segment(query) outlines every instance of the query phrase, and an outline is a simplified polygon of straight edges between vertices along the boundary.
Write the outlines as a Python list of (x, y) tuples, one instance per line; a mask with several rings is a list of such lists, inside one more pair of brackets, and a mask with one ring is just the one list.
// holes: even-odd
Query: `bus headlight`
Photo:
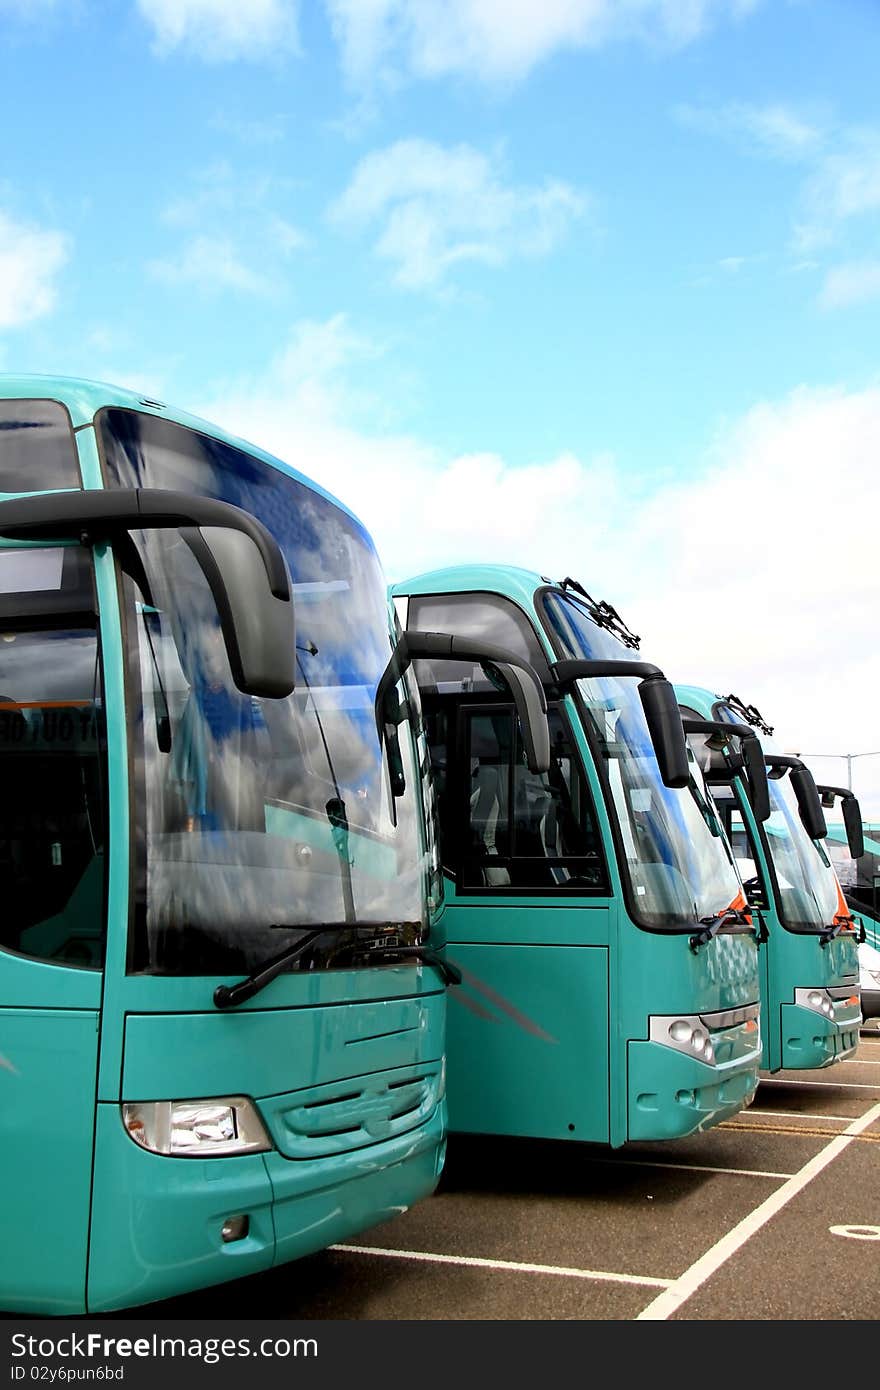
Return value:
[(655, 1017), (650, 1020), (650, 1036), (652, 1040), (693, 1056), (708, 1064), (714, 1064), (714, 1048), (710, 1035), (699, 1016), (682, 1016), (680, 1017)]
[(123, 1123), (130, 1137), (142, 1147), (154, 1153), (171, 1156), (209, 1157), (270, 1150), (272, 1145), (252, 1101), (244, 1096), (209, 1099), (123, 1103), (121, 1107)]
[(825, 989), (797, 988), (795, 992), (795, 1004), (817, 1013), (829, 1019), (834, 1019), (834, 1001)]

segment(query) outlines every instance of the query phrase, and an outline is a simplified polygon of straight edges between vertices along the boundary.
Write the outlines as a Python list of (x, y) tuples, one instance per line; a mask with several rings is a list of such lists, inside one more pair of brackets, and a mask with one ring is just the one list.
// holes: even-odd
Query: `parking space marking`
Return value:
[(336, 1251), (431, 1263), (447, 1264), (509, 1272), (559, 1276), (587, 1280), (641, 1285), (667, 1289), (673, 1284), (673, 1280), (650, 1277), (539, 1264), (517, 1262), (470, 1256), (459, 1256), (428, 1252), (403, 1250), (348, 1244), (335, 1244), (328, 1248)]
[(622, 1166), (647, 1167), (685, 1171), (705, 1172), (776, 1179), (788, 1179), (794, 1174), (757, 1170), (746, 1170), (715, 1165), (700, 1165), (670, 1161), (656, 1161), (622, 1158), (617, 1160), (613, 1159), (592, 1159), (593, 1162)]
[[(799, 1119), (812, 1119), (813, 1117), (800, 1112), (780, 1112), (762, 1109), (757, 1110), (751, 1109), (746, 1112), (740, 1112), (754, 1118), (765, 1117)], [(846, 1116), (829, 1115), (822, 1113), (821, 1120), (849, 1124), (854, 1117)], [(728, 1122), (721, 1122), (720, 1128), (724, 1128)]]
[(780, 1078), (762, 1079), (759, 1083), (761, 1087), (768, 1086), (797, 1086), (815, 1088), (854, 1089), (864, 1089), (877, 1090), (879, 1085), (867, 1083), (808, 1081)]
[(637, 1320), (665, 1320), (675, 1313), (692, 1294), (733, 1255), (768, 1221), (802, 1190), (876, 1120), (880, 1118), (880, 1101), (859, 1118), (854, 1120), (843, 1134), (837, 1136), (795, 1174), (712, 1247), (685, 1272), (638, 1314)]
[(832, 1234), (852, 1239), (880, 1241), (880, 1226), (864, 1225), (845, 1225), (841, 1226), (832, 1226), (828, 1229)]
[[(780, 1126), (758, 1125), (746, 1122), (729, 1121), (724, 1123), (724, 1128), (730, 1130), (737, 1130), (743, 1132), (783, 1135), (795, 1135), (799, 1137), (833, 1138), (838, 1136), (837, 1131), (831, 1129), (813, 1128), (808, 1128), (800, 1126)], [(860, 1142), (880, 1142), (880, 1134), (866, 1134), (852, 1136)]]

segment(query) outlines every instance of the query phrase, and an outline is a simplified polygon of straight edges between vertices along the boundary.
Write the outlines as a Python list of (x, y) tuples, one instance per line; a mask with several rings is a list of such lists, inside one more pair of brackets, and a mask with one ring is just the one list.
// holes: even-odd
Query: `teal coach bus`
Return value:
[[(868, 941), (874, 949), (880, 948), (880, 825), (869, 822), (862, 824), (862, 840), (859, 846), (851, 845), (851, 826), (843, 822), (828, 821), (826, 844), (833, 861), (848, 905), (863, 923)], [(823, 804), (833, 807), (842, 788), (820, 787), (823, 797)], [(849, 792), (842, 801), (845, 809), (849, 803)], [(853, 851), (861, 848), (861, 853)]]
[(660, 669), (639, 657), (637, 639), (608, 603), (596, 601), (571, 578), (558, 582), (512, 566), (471, 566), (440, 570), (397, 583), (391, 588), (399, 620), (410, 632), (438, 628), (512, 649), (538, 672), (546, 690), (550, 728), (550, 769), (538, 776), (526, 765), (512, 707), (498, 684), (474, 671), (469, 678), (440, 660), (415, 662), (435, 779), (445, 891), (437, 926), (463, 982), (449, 993), (447, 1040), (449, 1130), (611, 1144), (687, 1136), (733, 1115), (754, 1098), (761, 1055), (757, 940), (731, 850), (684, 734), (673, 688)]
[[(737, 859), (750, 907), (760, 928), (761, 1029), (763, 1041), (762, 1067), (767, 1070), (822, 1068), (851, 1055), (858, 1045), (861, 1019), (859, 990), (858, 927), (846, 903), (824, 840), (826, 825), (819, 793), (811, 772), (797, 756), (781, 754), (771, 737), (773, 731), (756, 708), (731, 695), (724, 698), (703, 687), (675, 686), (689, 738), (706, 777)], [(758, 795), (743, 763), (743, 748), (760, 734), (761, 762), (767, 767), (767, 779)]]
[(876, 1028), (880, 1019), (880, 825), (874, 822), (862, 822), (861, 813), (850, 789), (820, 785), (824, 807), (832, 809), (840, 798), (845, 821), (829, 822), (827, 828), (826, 846), (835, 866), (847, 904), (861, 925), (861, 939), (858, 949), (859, 958), (861, 1006), (866, 1027)]
[[(427, 754), (410, 663), (420, 640), (399, 635), (372, 540), (347, 508), (284, 463), (160, 402), (72, 378), (0, 378), (0, 847), (4, 901), (0, 925), (0, 1164), (6, 1196), (0, 1269), (0, 1308), (58, 1316), (133, 1306), (271, 1267), (350, 1236), (434, 1190), (445, 1145), (444, 1038), (448, 969), (427, 940), (440, 886)], [(544, 691), (522, 663), (487, 667), (522, 709), (532, 766), (548, 765)], [(456, 643), (438, 636), (422, 644), (451, 653)]]

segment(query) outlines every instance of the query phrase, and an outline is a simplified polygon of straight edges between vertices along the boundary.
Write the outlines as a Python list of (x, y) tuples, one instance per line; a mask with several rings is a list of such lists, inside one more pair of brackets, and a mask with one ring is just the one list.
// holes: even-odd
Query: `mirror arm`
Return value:
[(164, 489), (126, 489), (110, 491), (92, 490), (47, 493), (0, 502), (0, 535), (10, 539), (72, 538), (86, 534), (90, 542), (112, 539), (121, 532), (184, 527), (217, 527), (241, 531), (253, 541), (261, 555), (269, 587), (274, 597), (286, 601), (291, 599), (289, 580), (282, 552), (266, 527), (243, 509), (223, 501)]
[[(747, 780), (752, 811), (758, 821), (764, 821), (769, 818), (771, 810), (766, 783), (766, 769), (762, 773), (759, 768), (765, 769), (766, 760), (760, 742), (751, 726), (737, 722), (683, 718), (684, 733), (701, 733), (709, 735), (723, 734), (736, 736), (741, 742), (741, 767), (731, 767), (731, 773), (742, 770)], [(753, 750), (754, 762), (750, 765), (747, 749)]]
[[(405, 630), (399, 637), (377, 686), (374, 702), (376, 724), (393, 760), (396, 724), (404, 717), (406, 706), (397, 701), (391, 706), (392, 689), (415, 660), (434, 659), (470, 662), (495, 667), (510, 686), (505, 668), (515, 668), (523, 671), (534, 688), (540, 713), (544, 718), (544, 733), (539, 742), (535, 741), (526, 712), (527, 705), (520, 708), (524, 695), (511, 688), (520, 717), (529, 764), (533, 771), (546, 771), (549, 765), (549, 731), (546, 721), (547, 701), (542, 683), (529, 662), (505, 648), (490, 643), (476, 643), (471, 639), (451, 634)], [(402, 768), (391, 767), (393, 795), (400, 795), (404, 788)]]
[(582, 659), (563, 659), (550, 664), (551, 676), (558, 685), (569, 684), (579, 679), (603, 676), (637, 676), (647, 679), (656, 678), (665, 679), (663, 671), (651, 663), (622, 659), (592, 660)]

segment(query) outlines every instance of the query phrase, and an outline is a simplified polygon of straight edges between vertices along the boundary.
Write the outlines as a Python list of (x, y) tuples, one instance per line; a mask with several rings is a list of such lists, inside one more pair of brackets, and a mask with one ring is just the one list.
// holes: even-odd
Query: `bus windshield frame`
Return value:
[[(576, 699), (584, 731), (593, 752), (613, 828), (627, 906), (634, 922), (641, 928), (661, 932), (692, 932), (695, 922), (714, 919), (731, 908), (745, 908), (745, 898), (732, 853), (701, 771), (688, 746), (690, 780), (687, 788), (673, 789), (663, 784), (634, 676), (583, 678), (576, 682)], [(596, 623), (587, 606), (571, 593), (547, 586), (534, 596), (539, 618), (558, 656), (564, 659), (632, 660), (632, 653), (616, 635)]]

